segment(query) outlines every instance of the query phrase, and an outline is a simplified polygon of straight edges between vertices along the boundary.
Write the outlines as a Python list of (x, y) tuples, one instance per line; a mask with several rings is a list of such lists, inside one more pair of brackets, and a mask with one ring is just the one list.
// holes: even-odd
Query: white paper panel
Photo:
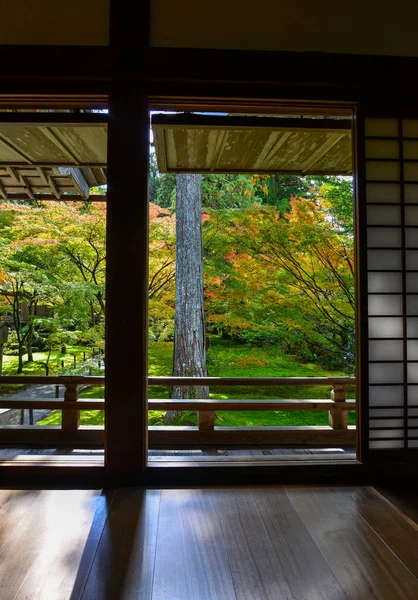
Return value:
[[(369, 338), (402, 338), (403, 334), (403, 320), (399, 317), (369, 317)], [(412, 326), (418, 330), (418, 318), (417, 323)], [(410, 337), (416, 337), (411, 335)]]
[(418, 340), (408, 340), (407, 343), (407, 360), (418, 360)]
[(369, 403), (370, 407), (403, 406), (404, 399), (403, 398), (403, 386), (369, 386)]
[[(401, 196), (400, 189), (400, 185), (395, 183), (366, 183), (366, 197), (368, 203), (399, 203)], [(413, 194), (411, 191), (411, 197), (415, 197), (416, 190), (413, 190)], [(409, 184), (412, 186), (413, 184)]]
[[(399, 159), (399, 144), (398, 140), (366, 140), (366, 158), (378, 158)], [(411, 156), (411, 158), (415, 158), (415, 156)]]
[(408, 448), (418, 448), (418, 440), (408, 440)]
[(402, 243), (402, 237), (400, 228), (391, 228), (369, 227), (367, 233), (367, 239), (369, 247), (376, 247), (397, 248), (401, 247)]
[[(418, 141), (404, 141), (403, 146), (403, 155), (405, 159), (411, 159), (418, 160)], [(397, 158), (396, 156), (393, 158)]]
[[(397, 140), (370, 140), (366, 141), (367, 256), (368, 282), (368, 311), (369, 345), (368, 349), (369, 401), (369, 448), (374, 449), (404, 449), (405, 392), (408, 388), (408, 403), (418, 411), (418, 340), (410, 339), (418, 337), (418, 139), (401, 140), (404, 163), (400, 162), (400, 149)], [(395, 137), (398, 133), (398, 123), (396, 119), (377, 120), (367, 126), (376, 132), (369, 135), (385, 137)], [(418, 137), (418, 121), (406, 120), (404, 132), (405, 137)], [(402, 274), (404, 269), (417, 273), (404, 273), (405, 285)], [(402, 318), (406, 303), (407, 317)], [(405, 184), (400, 185), (401, 176)], [(406, 342), (402, 339), (404, 335), (408, 338)], [(418, 418), (409, 415), (410, 420)], [(388, 441), (383, 438), (396, 438)], [(403, 200), (406, 206), (400, 206)]]
[(374, 225), (400, 225), (401, 221), (401, 211), (399, 206), (388, 205), (386, 206), (381, 206), (369, 205), (367, 208), (367, 223), (369, 226)]
[(404, 437), (404, 433), (403, 428), (401, 429), (396, 429), (377, 431), (370, 431), (369, 434), (370, 439), (391, 438), (402, 438)]
[(407, 273), (406, 276), (406, 292), (409, 293), (418, 293), (418, 273)]
[(418, 137), (418, 120), (412, 119), (404, 119), (402, 122), (402, 129), (403, 137)]
[[(388, 383), (392, 384), (403, 383), (403, 363), (369, 363), (369, 380), (370, 384), (383, 384)], [(416, 383), (411, 380), (410, 382)]]
[(403, 408), (397, 409), (390, 409), (374, 408), (369, 410), (369, 416), (370, 418), (377, 417), (403, 417), (404, 413), (404, 409)]
[(387, 449), (387, 450), (403, 448), (404, 447), (403, 440), (392, 440), (388, 441), (370, 441), (369, 444), (369, 448), (372, 449)]
[[(386, 273), (382, 272), (380, 273), (368, 273), (368, 289), (370, 293), (402, 293), (402, 277), (401, 273)], [(418, 273), (416, 280), (410, 282), (410, 286), (416, 286), (418, 292)], [(410, 274), (414, 276), (416, 274)]]
[(409, 295), (411, 296), (407, 296), (406, 303), (407, 301), (407, 315), (418, 316), (418, 295)]
[(404, 163), (404, 180), (407, 181), (418, 181), (418, 162), (414, 162), (410, 163)]
[(402, 315), (402, 295), (370, 295), (368, 301), (369, 315), (373, 316), (376, 315)]
[[(408, 383), (418, 383), (418, 362), (416, 363), (409, 363), (407, 366), (407, 371)], [(396, 383), (398, 382), (393, 382)]]
[(399, 136), (399, 125), (397, 119), (381, 119), (367, 118), (365, 122), (365, 132), (366, 136), (396, 137)]
[(418, 408), (418, 386), (409, 385), (407, 388), (407, 396), (408, 406), (417, 406)]
[(418, 228), (406, 228), (405, 231), (405, 244), (406, 248), (418, 248)]
[(371, 180), (394, 181), (400, 181), (400, 166), (399, 162), (393, 162), (368, 161), (366, 164), (366, 178), (369, 182)]
[(402, 255), (401, 251), (395, 250), (368, 250), (368, 270), (401, 270), (402, 266)]
[(407, 337), (418, 337), (418, 318), (414, 317), (408, 317), (407, 320)]
[(405, 184), (404, 187), (404, 201), (407, 203), (417, 203), (418, 205), (418, 184)]
[[(418, 425), (418, 418), (409, 418), (408, 421), (408, 427), (417, 427)], [(413, 435), (416, 435), (418, 438), (418, 431)]]
[(391, 427), (398, 428), (396, 427), (402, 428), (404, 424), (404, 420), (405, 419), (402, 418), (398, 419), (370, 419), (369, 424), (370, 427)]
[(410, 408), (409, 406), (408, 411), (409, 416), (411, 416), (418, 417), (418, 408)]
[(418, 206), (406, 206), (404, 210), (405, 210), (405, 225), (410, 226), (418, 226)]
[[(370, 340), (369, 345), (369, 360), (403, 360), (403, 340), (395, 340), (391, 341), (387, 340)], [(417, 355), (418, 353), (418, 340), (417, 343)]]
[(409, 270), (418, 270), (418, 250), (408, 250), (407, 249), (405, 258), (406, 260), (406, 269)]

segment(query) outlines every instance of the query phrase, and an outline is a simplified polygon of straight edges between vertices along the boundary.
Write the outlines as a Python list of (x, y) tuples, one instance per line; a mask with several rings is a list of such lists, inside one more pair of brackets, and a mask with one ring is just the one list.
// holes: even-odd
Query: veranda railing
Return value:
[[(355, 426), (348, 426), (348, 411), (356, 409), (356, 401), (346, 399), (346, 386), (354, 385), (356, 380), (352, 377), (264, 378), (239, 378), (209, 377), (195, 378), (173, 377), (149, 377), (149, 386), (220, 386), (224, 387), (243, 386), (259, 387), (274, 386), (330, 386), (330, 399), (271, 399), (249, 400), (244, 399), (212, 400), (149, 399), (148, 410), (175, 411), (187, 410), (199, 412), (199, 426), (149, 426), (149, 447), (165, 449), (187, 447), (213, 446), (282, 445), (326, 445), (330, 444), (354, 445), (356, 440)], [(62, 425), (0, 425), (0, 444), (24, 444), (38, 446), (102, 447), (104, 443), (104, 427), (80, 425), (80, 410), (105, 410), (105, 400), (79, 398), (78, 388), (88, 386), (103, 386), (105, 378), (101, 376), (40, 376), (17, 377), (5, 376), (0, 378), (0, 384), (45, 384), (65, 386), (64, 399), (0, 399), (0, 409), (40, 410), (62, 410)], [(329, 426), (302, 426), (216, 427), (214, 414), (223, 411), (296, 411), (329, 411)], [(131, 383), (135, 386), (135, 376)]]

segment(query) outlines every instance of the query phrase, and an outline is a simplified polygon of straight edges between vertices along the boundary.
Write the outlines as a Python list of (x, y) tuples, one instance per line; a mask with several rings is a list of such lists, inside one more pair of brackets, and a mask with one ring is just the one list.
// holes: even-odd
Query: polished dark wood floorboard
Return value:
[(416, 506), (418, 495), (413, 491), (397, 496), (396, 491), (352, 486), (292, 486), (183, 489), (166, 490), (131, 488), (105, 491), (0, 490), (0, 600), (343, 600), (416, 600), (418, 596), (418, 525), (410, 506)]

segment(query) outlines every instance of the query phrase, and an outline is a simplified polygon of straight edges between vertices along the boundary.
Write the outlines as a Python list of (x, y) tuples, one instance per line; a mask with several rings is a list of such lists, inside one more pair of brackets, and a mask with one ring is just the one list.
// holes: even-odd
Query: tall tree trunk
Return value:
[(17, 373), (20, 374), (23, 372), (23, 352), (24, 348), (22, 343), (21, 345), (19, 342), (18, 349), (18, 368)]
[(3, 361), (4, 343), (7, 341), (9, 332), (8, 327), (5, 323), (0, 323), (0, 377), (2, 374)]
[(18, 344), (18, 368), (17, 373), (20, 374), (23, 372), (23, 357), (25, 346), (25, 342), (24, 337), (22, 331), (22, 324), (20, 312), (20, 285), (16, 284), (13, 296), (12, 305), (12, 309), (13, 321), (16, 333), (17, 340)]
[(33, 334), (30, 338), (28, 335), (26, 342), (27, 356), (28, 357), (27, 360), (28, 363), (33, 362), (32, 340), (33, 336)]
[[(185, 376), (192, 377), (207, 376), (205, 336), (202, 241), (201, 174), (182, 174), (176, 176), (176, 286), (173, 376)], [(190, 398), (194, 399), (209, 398), (209, 390), (208, 386), (190, 387), (179, 387), (175, 386), (170, 389), (170, 397), (182, 399)], [(174, 416), (174, 410), (166, 414), (166, 423)]]
[(28, 330), (26, 336), (26, 345), (27, 353), (28, 359), (27, 357), (27, 362), (33, 362), (33, 356), (32, 345), (34, 337), (35, 332), (33, 318), (36, 313), (36, 305), (29, 303), (28, 308), (28, 315), (29, 319), (28, 324)]

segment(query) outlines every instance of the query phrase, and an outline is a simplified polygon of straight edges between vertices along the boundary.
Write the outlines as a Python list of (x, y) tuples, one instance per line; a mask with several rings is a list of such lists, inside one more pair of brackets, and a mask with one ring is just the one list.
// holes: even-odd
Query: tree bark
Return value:
[[(176, 176), (176, 282), (175, 323), (173, 369), (172, 376), (185, 376), (192, 377), (207, 376), (205, 336), (203, 273), (202, 234), (201, 174), (182, 174)], [(175, 386), (170, 389), (170, 398), (189, 399), (209, 398), (209, 390), (208, 386), (190, 387), (179, 387)], [(174, 415), (175, 411), (168, 411), (165, 422), (169, 422)]]
[(29, 319), (28, 326), (28, 330), (26, 336), (26, 341), (27, 355), (28, 357), (27, 362), (33, 362), (33, 356), (32, 345), (34, 337), (34, 325), (33, 318), (36, 313), (36, 304), (29, 303), (28, 306)]
[(22, 325), (20, 313), (20, 285), (17, 283), (13, 294), (12, 307), (12, 313), (14, 326), (15, 328), (18, 345), (18, 366), (17, 373), (20, 374), (23, 372), (23, 357), (25, 346), (25, 342), (24, 337), (22, 331)]
[(4, 343), (7, 341), (9, 332), (8, 327), (5, 323), (0, 323), (0, 377), (2, 374), (3, 361)]
[(20, 374), (23, 372), (23, 349), (21, 345), (19, 343), (18, 352), (18, 366), (17, 373)]

